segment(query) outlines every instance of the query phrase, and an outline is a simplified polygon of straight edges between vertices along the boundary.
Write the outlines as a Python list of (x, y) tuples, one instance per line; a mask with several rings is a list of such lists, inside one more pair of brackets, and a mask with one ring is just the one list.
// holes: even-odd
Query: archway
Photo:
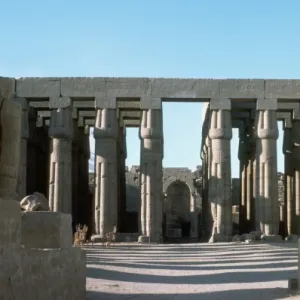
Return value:
[(189, 186), (184, 182), (180, 180), (176, 180), (170, 183), (165, 192), (164, 207), (163, 206), (164, 216), (164, 225), (163, 232), (165, 240), (183, 239), (187, 239), (191, 237), (191, 192)]

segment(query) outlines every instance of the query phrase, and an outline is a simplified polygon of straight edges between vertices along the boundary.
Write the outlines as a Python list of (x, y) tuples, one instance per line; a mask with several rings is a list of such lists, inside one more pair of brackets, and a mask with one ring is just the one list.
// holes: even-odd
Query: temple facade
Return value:
[[(138, 127), (141, 146), (139, 173), (140, 201), (137, 220), (138, 234), (152, 242), (160, 242), (163, 236), (170, 236), (189, 231), (193, 238), (199, 231), (199, 207), (195, 188), (185, 182), (185, 189), (180, 179), (176, 184), (163, 180), (162, 162), (164, 155), (164, 145), (162, 107), (162, 101), (205, 102), (203, 131), (195, 134), (195, 145), (199, 150), (199, 162), (202, 166), (201, 223), (210, 241), (228, 241), (232, 235), (232, 183), (230, 163), (232, 128), (238, 128), (240, 140), (238, 159), (240, 163), (241, 193), (239, 204), (239, 222), (240, 232), (258, 231), (267, 238), (274, 238), (282, 231), (286, 235), (299, 234), (300, 196), (300, 140), (300, 109), (300, 80), (273, 80), (227, 79), (223, 80), (203, 79), (100, 78), (14, 78), (13, 99), (23, 106), (23, 128), (21, 145), (21, 169), (18, 187), (19, 198), (36, 190), (48, 196), (51, 210), (73, 214), (73, 223), (87, 223), (92, 217), (93, 234), (101, 238), (110, 232), (122, 232), (126, 223), (126, 127)], [(283, 149), (285, 160), (283, 206), (278, 205), (278, 190), (277, 157), (278, 120), (283, 121), (284, 138)], [(95, 183), (94, 200), (90, 200), (88, 165), (89, 155), (89, 127), (94, 127), (95, 149)], [(186, 201), (180, 212), (175, 195), (179, 189)]]

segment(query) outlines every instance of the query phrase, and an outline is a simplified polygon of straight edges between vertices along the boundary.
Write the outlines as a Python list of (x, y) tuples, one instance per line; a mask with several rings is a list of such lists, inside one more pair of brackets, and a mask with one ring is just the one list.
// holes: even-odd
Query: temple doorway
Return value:
[(180, 180), (174, 180), (168, 187), (165, 193), (164, 205), (163, 209), (164, 213), (163, 232), (164, 238), (166, 242), (171, 241), (179, 241), (188, 240), (191, 236), (191, 193), (189, 188), (187, 184)]

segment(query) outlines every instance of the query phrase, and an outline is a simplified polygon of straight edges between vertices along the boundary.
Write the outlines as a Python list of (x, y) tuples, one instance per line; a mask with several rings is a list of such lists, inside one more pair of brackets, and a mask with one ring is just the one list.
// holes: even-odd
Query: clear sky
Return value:
[[(102, 76), (214, 78), (300, 78), (300, 0), (204, 0), (90, 0), (86, 1), (70, 0), (59, 1), (15, 0), (1, 3), (0, 29), (1, 33), (0, 62), (0, 75), (18, 77), (27, 76)], [(163, 106), (164, 112), (165, 159), (163, 163), (165, 167), (178, 166), (193, 168), (201, 163), (200, 156), (201, 130), (201, 104), (175, 104), (169, 103)], [(128, 152), (127, 165), (139, 164), (139, 142), (136, 130), (130, 129), (127, 136)], [(237, 137), (235, 132), (232, 144), (232, 175), (238, 177), (237, 150)], [(281, 136), (278, 141), (278, 169), (283, 172), (283, 166), (281, 150), (282, 132), (280, 127)]]

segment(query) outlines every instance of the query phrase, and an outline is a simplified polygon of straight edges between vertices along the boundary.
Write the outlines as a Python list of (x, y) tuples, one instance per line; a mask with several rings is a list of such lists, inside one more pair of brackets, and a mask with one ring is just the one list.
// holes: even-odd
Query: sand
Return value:
[(288, 279), (297, 277), (297, 243), (278, 243), (268, 244), (264, 243), (250, 244), (205, 244), (196, 244), (143, 245), (135, 244), (123, 244), (113, 245), (107, 248), (100, 245), (89, 246), (86, 250), (87, 256), (87, 300), (97, 299), (144, 300), (153, 299), (157, 300), (168, 299), (199, 299), (203, 300), (210, 299), (256, 300), (261, 299), (267, 300), (276, 299), (300, 299), (300, 296), (290, 297), (288, 289)]

